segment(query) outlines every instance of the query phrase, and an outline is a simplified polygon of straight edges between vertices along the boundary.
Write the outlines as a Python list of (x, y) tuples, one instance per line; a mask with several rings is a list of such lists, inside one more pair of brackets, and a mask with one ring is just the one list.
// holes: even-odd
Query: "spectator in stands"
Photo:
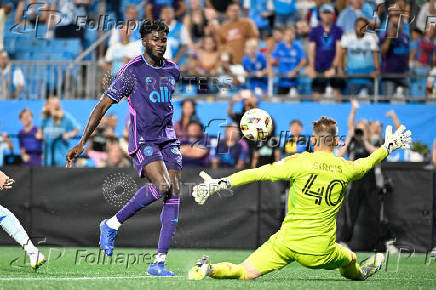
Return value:
[(79, 19), (87, 17), (87, 7), (91, 4), (91, 0), (56, 0), (56, 7), (52, 7), (62, 15), (59, 20), (60, 22), (51, 23), (48, 25), (55, 25), (54, 34), (56, 38), (80, 38), (83, 44), (85, 40), (85, 27), (83, 25), (79, 26), (78, 24), (83, 24), (78, 21)]
[(238, 3), (231, 3), (227, 9), (227, 15), (229, 20), (219, 29), (217, 37), (219, 41), (219, 45), (222, 51), (226, 53), (225, 59), (231, 64), (241, 64), (244, 53), (245, 43), (248, 39), (253, 38), (257, 38), (259, 34), (257, 29), (254, 24), (250, 19), (246, 18), (240, 18), (240, 9)]
[(248, 146), (244, 139), (240, 139), (239, 130), (239, 126), (236, 124), (232, 124), (227, 127), (225, 133), (225, 138), (219, 141), (216, 150), (215, 156), (212, 162), (212, 168), (224, 167), (231, 168), (236, 168), (241, 169), (245, 167), (245, 163), (249, 161), (249, 153)]
[(310, 9), (307, 13), (306, 18), (308, 23), (310, 27), (315, 27), (321, 24), (321, 19), (320, 8), (321, 8), (323, 4), (328, 3), (328, 1), (326, 0), (314, 0), (315, 4), (315, 6)]
[(206, 7), (210, 9), (216, 10), (218, 13), (222, 15), (226, 13), (229, 6), (230, 5), (236, 2), (234, 1), (236, 0), (205, 0)]
[(185, 26), (180, 21), (176, 20), (174, 8), (171, 6), (166, 6), (162, 8), (161, 15), (161, 19), (167, 24), (169, 28), (169, 32), (167, 38), (167, 48), (164, 57), (171, 60), (180, 66), (184, 64), (185, 57), (185, 53), (187, 49), (191, 47), (191, 41), (189, 35)]
[[(229, 104), (229, 106), (227, 112), (228, 116), (237, 124), (239, 124), (241, 119), (245, 112), (252, 109), (257, 107), (257, 100), (254, 96), (252, 92), (249, 90), (244, 89), (244, 90), (239, 91), (232, 99)], [(241, 100), (243, 100), (243, 107), (242, 111), (238, 113), (234, 113), (233, 110), (234, 104), (235, 104)]]
[(142, 50), (142, 44), (140, 40), (135, 41), (131, 41), (131, 37), (132, 31), (125, 23), (120, 29), (115, 31), (121, 36), (121, 42), (116, 42), (107, 49), (105, 58), (106, 66), (107, 64), (106, 70), (111, 72), (112, 75), (115, 76), (124, 64), (128, 63), (131, 59), (141, 54)]
[(221, 67), (220, 55), (216, 41), (213, 36), (205, 36), (202, 41), (200, 47), (196, 51), (196, 64), (194, 68), (197, 73), (204, 75), (215, 74)]
[(160, 17), (162, 17), (162, 12), (165, 7), (169, 6), (173, 8), (175, 18), (182, 20), (186, 10), (186, 6), (185, 1), (181, 0), (167, 0), (163, 1), (159, 0), (148, 0), (146, 6), (145, 5), (146, 13), (146, 18), (151, 19), (156, 19)]
[(24, 76), (20, 68), (11, 66), (9, 56), (6, 51), (0, 51), (0, 99), (18, 99), (23, 92), (25, 87), (25, 81)]
[(119, 144), (123, 152), (126, 157), (129, 157), (129, 152), (128, 148), (129, 142), (129, 125), (130, 121), (127, 121), (123, 131), (123, 134), (121, 138), (119, 138)]
[(342, 35), (342, 29), (334, 24), (334, 8), (329, 4), (323, 4), (320, 10), (322, 20), (321, 25), (312, 28), (309, 35), (310, 41), (308, 55), (309, 64), (306, 72), (310, 77), (314, 78), (312, 84), (312, 88), (315, 99), (319, 99), (321, 95), (325, 93), (328, 86), (332, 87), (335, 95), (339, 95), (341, 90), (344, 86), (344, 80), (336, 77), (334, 77), (342, 71), (341, 59), (341, 53), (340, 42)]
[[(124, 25), (120, 28), (123, 29), (128, 30), (129, 40), (130, 44), (131, 43), (142, 39), (140, 35), (139, 30), (140, 25), (138, 17), (138, 11), (135, 5), (128, 5), (124, 13)], [(123, 34), (118, 31), (120, 27), (115, 26), (112, 30), (111, 36), (109, 40), (109, 48), (117, 43), (122, 42)]]
[(268, 56), (272, 53), (271, 52), (275, 50), (277, 44), (283, 40), (283, 28), (279, 27), (274, 27), (272, 32), (272, 36), (267, 39), (267, 47), (266, 51)]
[[(351, 31), (341, 38), (342, 55), (346, 60), (342, 61), (345, 72), (349, 75), (355, 75), (357, 74), (375, 77), (379, 74), (379, 64), (378, 43), (377, 36), (373, 33), (365, 33), (364, 29), (369, 23), (367, 19), (363, 17), (356, 18), (354, 31)], [(370, 78), (351, 78), (347, 80), (348, 93), (354, 95), (360, 94), (364, 95), (373, 94), (374, 90), (373, 80)]]
[(304, 52), (307, 52), (309, 48), (309, 36), (310, 28), (306, 20), (304, 19), (297, 21), (296, 26), (296, 41), (300, 43), (302, 48)]
[(105, 167), (114, 168), (128, 168), (131, 166), (129, 160), (125, 157), (121, 148), (118, 143), (115, 143), (107, 147), (107, 159), (105, 165)]
[(107, 134), (108, 138), (112, 139), (112, 141), (116, 142), (117, 138), (118, 139), (116, 135), (116, 129), (118, 125), (118, 116), (115, 114), (112, 113), (107, 115), (106, 136)]
[(199, 0), (191, 0), (189, 9), (184, 18), (183, 23), (187, 30), (192, 40), (193, 44), (198, 44), (206, 34), (205, 32), (205, 28), (208, 24), (208, 21), (206, 17), (205, 12), (201, 5)]
[(14, 150), (14, 146), (11, 140), (10, 139), (8, 134), (4, 132), (0, 134), (0, 166), (1, 168), (4, 164), (6, 154), (7, 155), (12, 154)]
[(261, 140), (257, 142), (255, 147), (252, 153), (251, 164), (251, 168), (256, 168), (268, 164), (279, 161), (280, 159), (280, 149), (279, 151), (280, 142), (279, 138), (275, 134), (274, 121), (273, 124), (273, 129), (272, 134), (268, 136), (266, 140)]
[(94, 161), (94, 164), (102, 164), (107, 158), (107, 154), (108, 136), (106, 131), (107, 129), (108, 117), (104, 116), (101, 121), (99, 125), (93, 133), (89, 141), (88, 145), (86, 149), (86, 155)]
[(267, 60), (266, 56), (258, 51), (258, 43), (257, 39), (252, 38), (246, 42), (245, 51), (246, 53), (243, 58), (242, 62), (244, 69), (245, 75), (248, 79), (248, 88), (256, 94), (259, 90), (259, 94), (265, 93), (267, 90), (267, 78), (265, 77), (267, 72)]
[(43, 149), (44, 157), (44, 166), (48, 166), (65, 167), (65, 156), (68, 150), (69, 146), (68, 140), (77, 136), (80, 127), (77, 121), (68, 113), (62, 110), (59, 98), (55, 97), (50, 97), (44, 106), (42, 112), (42, 127), (44, 139)]
[(435, 17), (436, 17), (436, 0), (429, 0), (429, 2), (424, 3), (421, 8), (418, 14), (416, 21), (416, 26), (421, 32), (425, 32), (432, 24), (434, 27), (434, 20), (431, 19)]
[(209, 166), (209, 156), (208, 141), (204, 134), (203, 125), (198, 121), (191, 121), (188, 125), (186, 138), (181, 139), (181, 146), (180, 148), (183, 159), (183, 168), (203, 168)]
[[(336, 25), (342, 28), (345, 34), (354, 31), (355, 29), (356, 20), (359, 18), (363, 18), (368, 21), (367, 25), (371, 25), (371, 27), (377, 27), (381, 24), (379, 20), (374, 20), (375, 15), (373, 9), (369, 3), (367, 3), (363, 0), (350, 0), (350, 6), (342, 11), (339, 15), (337, 20)], [(365, 32), (367, 26), (362, 27), (362, 32)]]
[[(244, 11), (245, 16), (247, 16), (253, 21), (255, 25), (258, 29), (261, 37), (264, 37), (272, 33), (271, 32), (270, 19), (273, 14), (273, 1), (269, 0), (243, 0), (242, 3)], [(275, 1), (278, 2), (280, 1)], [(277, 20), (277, 15), (276, 18)]]
[(16, 25), (20, 24), (24, 27), (29, 27), (33, 29), (36, 23), (44, 24), (48, 22), (50, 16), (49, 11), (53, 9), (56, 1), (50, 0), (51, 1), (28, 0), (19, 0), (15, 12), (14, 21)]
[(295, 24), (297, 20), (298, 16), (296, 4), (297, 0), (273, 0), (274, 12), (274, 26), (277, 27), (286, 27), (291, 25), (295, 25)]
[(425, 31), (423, 36), (419, 38), (413, 46), (411, 46), (410, 61), (411, 67), (425, 68), (429, 71), (434, 66), (436, 66), (436, 54), (435, 31), (435, 27), (430, 25), (426, 31)]
[(176, 135), (179, 139), (183, 139), (188, 137), (188, 131), (187, 133), (188, 126), (191, 122), (195, 121), (199, 121), (199, 119), (196, 112), (196, 104), (194, 100), (192, 99), (186, 99), (182, 101), (181, 105), (182, 111), (181, 115), (181, 119), (174, 124), (174, 128), (176, 133)]
[[(341, 242), (345, 247), (352, 239), (355, 225), (359, 215), (359, 211), (362, 205), (366, 203), (368, 207), (372, 212), (372, 216), (378, 216), (380, 204), (378, 201), (375, 170), (371, 169), (361, 180), (353, 181), (344, 198), (344, 205), (339, 212), (338, 227), (342, 228), (337, 237), (338, 242)], [(348, 129), (347, 138), (344, 145), (338, 151), (338, 156), (343, 156), (347, 155), (348, 160), (352, 161), (369, 156), (373, 152), (379, 148), (370, 144), (368, 122), (364, 120), (360, 120), (354, 123), (356, 111), (359, 109), (359, 103), (353, 99), (352, 104), (352, 109), (348, 118)]]
[(286, 156), (292, 155), (297, 153), (301, 153), (306, 151), (311, 152), (310, 140), (303, 135), (302, 134), (303, 129), (303, 125), (301, 121), (297, 119), (295, 119), (290, 122), (290, 136), (286, 134), (286, 138), (289, 136), (289, 138), (284, 145), (283, 150), (283, 155)]
[(22, 165), (36, 167), (40, 167), (42, 164), (42, 133), (40, 129), (33, 125), (33, 116), (32, 112), (28, 109), (23, 109), (19, 115), (19, 119), (23, 126), (18, 135), (20, 150), (21, 155)]
[(300, 72), (300, 71), (307, 63), (305, 54), (300, 44), (295, 41), (295, 30), (293, 26), (285, 28), (284, 33), (283, 42), (278, 43), (275, 49), (271, 54), (272, 62), (273, 64), (279, 66), (277, 71), (281, 76), (278, 82), (278, 94), (288, 94), (292, 88), (296, 89), (297, 85), (297, 80), (296, 78)]
[[(409, 37), (403, 32), (402, 25), (399, 21), (399, 16), (395, 14), (391, 14), (389, 20), (388, 31), (381, 36), (380, 43), (380, 49), (382, 57), (382, 65), (381, 70), (382, 74), (405, 74), (408, 72), (409, 50)], [(387, 96), (393, 96), (396, 91), (398, 97), (403, 97), (400, 95), (403, 90), (406, 94), (407, 92), (406, 88), (408, 88), (408, 77), (382, 77), (382, 82), (383, 94)]]

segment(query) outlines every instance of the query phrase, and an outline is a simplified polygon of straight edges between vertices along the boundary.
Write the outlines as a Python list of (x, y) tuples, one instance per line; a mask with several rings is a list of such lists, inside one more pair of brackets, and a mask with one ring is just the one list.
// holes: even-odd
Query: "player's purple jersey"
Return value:
[(163, 143), (169, 141), (178, 141), (173, 127), (172, 118), (174, 110), (171, 100), (175, 87), (180, 75), (180, 69), (174, 62), (164, 59), (162, 67), (154, 67), (147, 63), (143, 55), (139, 55), (121, 68), (112, 84), (104, 93), (118, 103), (124, 97), (128, 97), (130, 117), (129, 140), (129, 154), (135, 153), (142, 144), (151, 142), (157, 144)]

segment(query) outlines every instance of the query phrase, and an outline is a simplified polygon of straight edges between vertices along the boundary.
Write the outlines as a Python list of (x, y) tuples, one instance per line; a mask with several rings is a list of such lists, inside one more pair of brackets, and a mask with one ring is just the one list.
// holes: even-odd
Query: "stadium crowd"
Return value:
[[(255, 167), (278, 160), (284, 156), (312, 149), (307, 136), (302, 136), (303, 123), (298, 120), (290, 120), (289, 137), (280, 146), (272, 146), (274, 135), (265, 142), (255, 144), (241, 139), (237, 124), (246, 110), (257, 107), (258, 98), (267, 93), (269, 79), (274, 79), (274, 93), (291, 96), (312, 93), (316, 101), (345, 94), (365, 97), (374, 93), (374, 79), (381, 79), (381, 94), (403, 98), (412, 88), (409, 72), (427, 73), (427, 95), (432, 97), (436, 70), (435, 28), (426, 22), (429, 16), (436, 16), (436, 0), (431, 0), (414, 10), (408, 0), (387, 1), (386, 5), (376, 6), (380, 1), (346, 0), (331, 2), (327, 0), (304, 1), (300, 0), (248, 0), (238, 1), (190, 0), (148, 1), (142, 6), (140, 0), (120, 0), (102, 1), (82, 0), (18, 1), (2, 1), (0, 13), (0, 32), (8, 28), (4, 24), (12, 21), (16, 25), (31, 26), (38, 22), (47, 24), (47, 38), (77, 38), (81, 40), (82, 48), (86, 48), (106, 31), (102, 30), (90, 38), (87, 26), (100, 15), (110, 15), (110, 19), (122, 19), (121, 25), (113, 28), (107, 42), (100, 45), (97, 51), (98, 65), (112, 77), (127, 62), (142, 51), (138, 24), (143, 17), (163, 19), (170, 28), (166, 57), (180, 65), (183, 76), (208, 76), (220, 79), (232, 78), (231, 99), (227, 115), (234, 122), (226, 128), (224, 136), (217, 138), (204, 135), (203, 125), (197, 115), (195, 101), (186, 97), (198, 94), (216, 94), (220, 91), (211, 84), (204, 86), (193, 86), (182, 78), (180, 95), (186, 99), (181, 103), (182, 117), (175, 124), (176, 133), (181, 140), (181, 149), (185, 167)], [(68, 140), (76, 137), (81, 129), (74, 117), (62, 109), (59, 98), (51, 96), (42, 110), (43, 121), (38, 127), (33, 124), (33, 115), (41, 112), (22, 111), (18, 117), (24, 128), (19, 132), (21, 161), (24, 165), (64, 166)], [(116, 136), (115, 131), (119, 121), (116, 115), (109, 115), (103, 119), (86, 150), (86, 157), (79, 160), (78, 165), (85, 167), (131, 167), (128, 157), (128, 123), (123, 121), (124, 129), (122, 136)], [(19, 67), (12, 67), (9, 60), (15, 57), (2, 50), (0, 57), (0, 99), (18, 99), (25, 85), (25, 77)], [(348, 144), (356, 133), (353, 128), (358, 128), (364, 151), (371, 152), (380, 144), (382, 128), (380, 122), (362, 120), (349, 126)], [(6, 133), (0, 135), (0, 167), (3, 162), (2, 156), (15, 149)], [(243, 112), (233, 112), (233, 104), (243, 101)], [(52, 19), (49, 11), (60, 11), (62, 16), (59, 21)], [(397, 117), (393, 111), (387, 113), (396, 123)], [(338, 154), (347, 155), (347, 145)], [(352, 102), (353, 112), (358, 109), (357, 102)]]
[[(168, 46), (165, 57), (179, 64), (185, 76), (216, 76), (220, 79), (227, 77), (233, 78), (231, 94), (242, 88), (249, 88), (259, 96), (267, 93), (268, 79), (273, 79), (273, 93), (294, 96), (298, 94), (313, 94), (316, 100), (321, 100), (323, 96), (336, 96), (346, 94), (366, 96), (374, 93), (374, 82), (376, 78), (382, 85), (377, 89), (382, 95), (403, 97), (417, 90), (417, 84), (426, 86), (426, 94), (430, 97), (433, 93), (436, 58), (434, 23), (431, 22), (431, 16), (436, 16), (436, 0), (425, 3), (404, 0), (388, 1), (383, 5), (375, 5), (385, 1), (343, 0), (331, 2), (327, 0), (264, 0), (260, 1), (248, 0), (234, 1), (192, 0), (186, 1), (176, 0), (162, 1), (114, 0), (103, 1), (81, 0), (68, 1), (62, 0), (34, 1), (2, 0), (0, 18), (0, 31), (7, 33), (10, 24), (28, 29), (36, 24), (47, 26), (46, 38), (79, 38), (84, 50), (106, 31), (112, 31), (108, 41), (99, 46), (97, 56), (99, 67), (114, 76), (122, 65), (142, 50), (139, 32), (139, 22), (145, 17), (162, 19), (169, 25)], [(23, 88), (21, 72), (7, 66), (7, 59), (0, 63), (2, 72), (1, 77), (2, 98), (18, 98)], [(180, 92), (185, 94), (218, 93), (217, 89), (211, 84), (205, 88), (193, 87), (185, 82)], [(410, 78), (409, 73), (429, 76), (425, 85), (425, 78)], [(3, 58), (9, 57), (3, 52)]]

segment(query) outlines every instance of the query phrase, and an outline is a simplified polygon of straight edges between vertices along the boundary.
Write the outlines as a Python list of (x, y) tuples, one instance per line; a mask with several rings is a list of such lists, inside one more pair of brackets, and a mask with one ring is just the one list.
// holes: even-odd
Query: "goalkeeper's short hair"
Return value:
[(336, 120), (333, 119), (328, 117), (322, 116), (321, 118), (316, 121), (312, 123), (313, 127), (313, 134), (315, 138), (320, 139), (316, 141), (318, 144), (323, 143), (328, 146), (332, 146), (334, 143), (335, 138), (337, 135), (337, 124)]

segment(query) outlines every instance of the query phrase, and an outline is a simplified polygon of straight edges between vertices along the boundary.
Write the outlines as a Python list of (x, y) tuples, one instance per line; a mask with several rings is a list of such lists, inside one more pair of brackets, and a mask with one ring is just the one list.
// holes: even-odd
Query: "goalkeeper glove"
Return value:
[(385, 142), (383, 146), (384, 147), (386, 148), (388, 155), (394, 151), (401, 148), (404, 149), (410, 149), (410, 144), (412, 141), (411, 137), (411, 132), (412, 131), (408, 130), (404, 133), (405, 127), (406, 126), (402, 125), (394, 132), (396, 133), (392, 133), (392, 125), (391, 127), (390, 125), (386, 127), (385, 136)]
[(231, 189), (231, 185), (230, 181), (226, 178), (216, 179), (211, 178), (206, 172), (203, 171), (199, 173), (199, 177), (203, 178), (204, 182), (193, 187), (192, 195), (195, 199), (195, 200), (199, 205), (203, 205), (205, 203), (209, 196), (213, 195), (215, 192), (223, 190)]

